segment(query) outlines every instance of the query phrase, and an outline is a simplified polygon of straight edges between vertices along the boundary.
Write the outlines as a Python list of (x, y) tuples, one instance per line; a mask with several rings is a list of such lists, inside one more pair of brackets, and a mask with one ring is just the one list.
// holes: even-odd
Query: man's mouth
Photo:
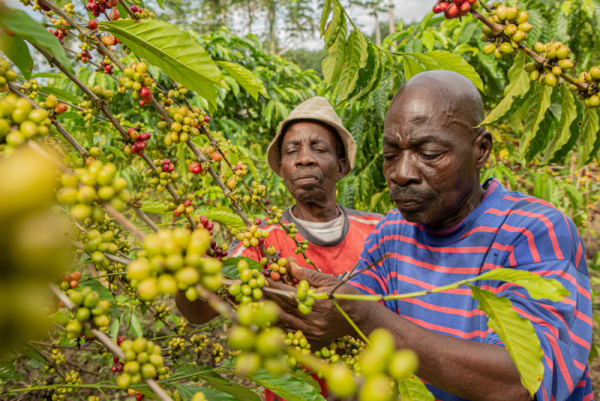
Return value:
[(397, 206), (399, 210), (404, 211), (413, 211), (418, 209), (422, 207), (427, 200), (423, 198), (403, 197), (399, 197), (393, 199)]
[(315, 175), (300, 175), (294, 178), (294, 183), (297, 184), (303, 185), (308, 184), (313, 184), (319, 181), (318, 177)]

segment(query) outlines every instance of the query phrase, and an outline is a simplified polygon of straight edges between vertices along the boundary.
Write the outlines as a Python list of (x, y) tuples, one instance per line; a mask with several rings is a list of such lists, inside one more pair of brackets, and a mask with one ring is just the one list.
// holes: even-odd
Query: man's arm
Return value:
[(185, 291), (178, 291), (175, 298), (177, 307), (185, 318), (192, 323), (197, 324), (204, 324), (219, 315), (208, 303), (201, 299), (197, 299), (193, 301), (189, 301), (185, 295)]
[[(407, 348), (416, 352), (420, 360), (419, 376), (436, 387), (460, 397), (472, 400), (530, 400), (529, 392), (521, 384), (520, 376), (507, 351), (501, 346), (473, 342), (433, 332), (417, 325), (400, 316), (377, 302), (367, 301), (337, 300), (340, 305), (367, 336), (377, 328), (385, 328), (395, 337), (397, 349)], [(274, 298), (284, 310), (281, 316), (282, 326), (290, 330), (301, 330), (311, 339), (317, 341), (329, 341), (348, 335), (358, 336), (350, 325), (329, 300), (317, 300), (310, 315), (304, 315), (298, 311), (294, 300), (269, 294), (268, 296)], [(335, 278), (298, 267), (295, 263), (290, 263), (289, 273), (299, 280), (306, 280), (320, 292), (329, 292), (340, 281)], [(348, 284), (338, 288), (337, 293), (364, 295)], [(290, 291), (294, 289), (283, 284), (269, 281), (269, 286)]]

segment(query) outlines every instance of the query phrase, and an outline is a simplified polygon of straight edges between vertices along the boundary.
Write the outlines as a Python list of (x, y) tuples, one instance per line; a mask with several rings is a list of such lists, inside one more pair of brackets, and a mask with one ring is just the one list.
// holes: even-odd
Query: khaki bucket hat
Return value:
[(285, 127), (294, 121), (307, 119), (314, 120), (327, 124), (337, 131), (341, 139), (345, 149), (345, 153), (349, 163), (349, 172), (353, 169), (355, 164), (356, 150), (356, 144), (353, 138), (349, 132), (343, 125), (341, 120), (327, 99), (323, 97), (314, 97), (305, 101), (296, 107), (280, 125), (277, 133), (267, 149), (267, 160), (270, 168), (277, 174), (281, 176), (279, 172), (280, 152), (277, 143)]

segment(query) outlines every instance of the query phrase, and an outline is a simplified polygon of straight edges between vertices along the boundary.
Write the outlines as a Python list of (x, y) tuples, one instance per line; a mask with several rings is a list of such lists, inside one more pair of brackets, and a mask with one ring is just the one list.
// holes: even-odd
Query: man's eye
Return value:
[(441, 153), (422, 153), (421, 156), (423, 159), (428, 160), (434, 160), (438, 158), (443, 154)]
[(383, 159), (384, 157), (384, 161), (389, 162), (394, 160), (397, 156), (396, 154), (391, 154), (385, 155), (384, 153)]

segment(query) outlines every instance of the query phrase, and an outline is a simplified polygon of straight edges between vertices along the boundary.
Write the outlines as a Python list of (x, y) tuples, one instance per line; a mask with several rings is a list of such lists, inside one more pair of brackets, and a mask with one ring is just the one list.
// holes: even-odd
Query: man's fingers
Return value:
[(291, 276), (296, 279), (300, 281), (305, 280), (313, 287), (317, 288), (334, 285), (339, 281), (337, 279), (330, 275), (317, 272), (314, 270), (301, 267), (295, 263), (290, 263), (288, 271)]

